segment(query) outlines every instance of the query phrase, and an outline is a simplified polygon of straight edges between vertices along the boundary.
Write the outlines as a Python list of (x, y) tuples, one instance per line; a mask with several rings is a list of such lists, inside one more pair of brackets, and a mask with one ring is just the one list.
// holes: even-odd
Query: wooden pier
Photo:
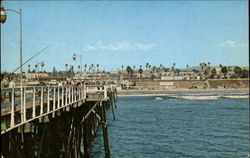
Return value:
[(89, 158), (90, 142), (96, 137), (99, 124), (102, 128), (105, 154), (106, 158), (110, 158), (110, 154), (106, 115), (106, 109), (111, 108), (114, 120), (115, 118), (114, 110), (116, 107), (117, 95), (115, 86), (79, 85), (75, 86), (54, 86), (32, 87), (25, 87), (21, 90), (20, 88), (6, 89), (1, 90), (1, 96), (7, 96), (6, 100), (1, 100), (1, 126), (2, 148), (2, 158), (11, 158), (15, 157), (26, 158)]

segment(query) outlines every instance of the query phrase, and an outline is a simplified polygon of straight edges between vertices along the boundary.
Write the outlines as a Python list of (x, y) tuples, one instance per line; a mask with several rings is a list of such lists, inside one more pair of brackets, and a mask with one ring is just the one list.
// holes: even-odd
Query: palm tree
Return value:
[(30, 69), (31, 65), (29, 63), (28, 67), (28, 71), (30, 74)]
[(209, 75), (211, 71), (210, 62), (208, 62), (208, 69)]
[(201, 71), (203, 71), (204, 65), (204, 63), (200, 63)]
[(66, 70), (67, 72), (68, 68), (68, 64), (65, 64)]
[(189, 65), (187, 63), (186, 67), (188, 72)]
[(142, 77), (143, 70), (140, 66), (140, 69), (137, 71), (140, 73), (140, 77)]
[(88, 64), (85, 64), (84, 66), (84, 70), (86, 73), (87, 65)]
[(91, 64), (92, 73), (94, 70), (94, 64)]
[(38, 66), (39, 65), (35, 64), (35, 69), (37, 73)]
[(42, 71), (43, 73), (43, 67), (44, 69), (45, 63), (43, 62), (41, 63)]
[(124, 67), (123, 65), (122, 65), (121, 64), (122, 72)]
[(163, 69), (163, 65), (161, 64), (160, 63), (159, 70), (161, 71)]
[(72, 65), (70, 65), (70, 71), (73, 76), (74, 70), (74, 66)]
[(126, 70), (128, 74), (129, 77), (131, 77), (133, 72), (133, 69), (129, 66), (127, 66)]
[(78, 66), (78, 72), (80, 72), (80, 70), (81, 66), (79, 64)]
[(133, 66), (133, 71), (137, 71), (135, 70), (136, 66)]
[(99, 64), (96, 64), (97, 70), (98, 73), (99, 71)]
[(223, 65), (221, 64), (219, 64), (220, 69), (220, 73), (222, 76), (222, 71)]
[(221, 71), (223, 74), (225, 79), (226, 77), (227, 79), (226, 75), (227, 77), (228, 70), (226, 66), (224, 66), (225, 67), (222, 67)]
[(149, 64), (147, 61), (146, 66), (147, 71), (148, 70)]
[(175, 65), (177, 64), (173, 63), (172, 70), (173, 72), (175, 69)]
[(157, 70), (156, 66), (153, 66), (152, 69), (153, 73), (154, 72)]
[(203, 63), (205, 69), (207, 66), (207, 64), (205, 63)]

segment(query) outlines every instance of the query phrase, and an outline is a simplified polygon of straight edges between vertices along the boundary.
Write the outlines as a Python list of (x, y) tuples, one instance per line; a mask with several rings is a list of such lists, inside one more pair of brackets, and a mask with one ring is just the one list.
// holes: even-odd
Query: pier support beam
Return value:
[(108, 133), (107, 128), (106, 113), (106, 106), (105, 108), (104, 103), (103, 105), (101, 100), (100, 102), (101, 114), (102, 126), (103, 134), (104, 146), (105, 154), (105, 158), (110, 158), (110, 151), (109, 146)]

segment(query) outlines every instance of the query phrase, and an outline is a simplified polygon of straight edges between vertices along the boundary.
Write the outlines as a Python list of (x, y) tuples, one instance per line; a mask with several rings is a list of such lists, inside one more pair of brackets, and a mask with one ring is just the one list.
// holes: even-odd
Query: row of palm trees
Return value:
[(39, 72), (39, 65), (41, 65), (41, 69), (42, 68), (40, 72), (45, 72), (44, 68), (45, 64), (44, 62), (40, 62), (34, 65), (35, 69), (34, 67), (33, 71), (31, 71), (31, 67), (30, 63), (28, 66), (28, 70), (29, 74), (31, 72)]
[[(159, 67), (152, 65), (147, 62), (145, 65), (145, 69), (146, 71), (159, 72), (169, 72), (170, 70), (174, 72), (179, 70), (175, 68), (176, 64), (177, 63), (173, 63), (171, 67), (171, 69), (163, 66), (163, 64), (160, 64)], [(99, 64), (90, 64), (89, 67), (86, 63), (84, 66), (84, 72), (95, 72), (95, 71), (99, 72)], [(203, 72), (204, 70), (209, 69), (210, 71), (210, 62), (206, 63), (202, 62), (204, 63), (200, 63), (201, 71)], [(35, 71), (38, 72), (39, 72), (39, 66), (40, 64), (42, 69), (41, 72), (44, 72), (44, 68), (45, 64), (44, 62), (40, 62), (40, 63), (35, 64)], [(140, 65), (138, 70), (137, 70), (135, 65), (133, 66), (128, 66), (131, 68), (128, 68), (129, 71), (133, 70), (133, 72), (134, 72), (138, 71), (139, 73), (143, 71), (142, 65)], [(72, 71), (74, 70), (74, 66), (73, 65), (65, 64), (66, 70), (67, 71)], [(28, 68), (28, 72), (31, 72), (31, 66), (29, 63)], [(78, 71), (80, 72), (81, 67), (82, 66), (78, 65)], [(188, 71), (189, 66), (187, 63), (186, 68)], [(121, 66), (123, 72), (124, 66), (124, 65)], [(222, 68), (222, 66), (220, 63), (220, 67)], [(127, 72), (127, 69), (126, 70)]]
[[(145, 70), (148, 71), (158, 72), (162, 71), (166, 72), (173, 71), (173, 72), (177, 70), (178, 72), (178, 69), (176, 67), (176, 63), (174, 62), (171, 67), (171, 68), (164, 67), (163, 64), (160, 64), (159, 67), (152, 65), (147, 62), (145, 65)], [(210, 62), (206, 63), (202, 62), (204, 63), (200, 63), (201, 70), (202, 72), (205, 68), (209, 67), (210, 69)], [(132, 70), (132, 67), (134, 72), (137, 71), (136, 66), (129, 66)], [(187, 63), (186, 67), (186, 71), (188, 70), (189, 66)], [(123, 72), (124, 66), (124, 65), (121, 65), (122, 70)], [(140, 71), (138, 70), (142, 69), (142, 65), (139, 66), (141, 67), (137, 70)]]
[[(95, 72), (95, 71), (99, 72), (99, 64), (90, 64), (89, 67), (86, 63), (84, 66), (84, 72), (88, 72), (86, 71), (91, 72)], [(74, 70), (74, 66), (73, 65), (65, 64), (66, 70), (66, 71), (73, 71)], [(80, 72), (81, 67), (82, 66), (78, 65), (78, 72)], [(70, 69), (68, 70), (68, 66)]]
[[(31, 72), (31, 66), (29, 63), (28, 67), (28, 71), (29, 73), (32, 72), (45, 72), (44, 67), (45, 67), (45, 63), (43, 62), (39, 62), (41, 63), (38, 63), (34, 65), (34, 68)], [(92, 72), (90, 71), (95, 72), (95, 71), (99, 72), (99, 64), (90, 64), (89, 67), (86, 63), (84, 66), (84, 72)], [(66, 70), (66, 71), (70, 71), (70, 72), (74, 71), (74, 66), (69, 64), (65, 64)], [(78, 68), (78, 72), (80, 72), (81, 66), (79, 65), (76, 67)], [(39, 66), (41, 66), (41, 71), (39, 71)], [(54, 70), (54, 67), (53, 68)]]
[[(145, 71), (147, 71), (151, 73), (158, 72), (173, 72), (175, 74), (181, 72), (181, 70), (177, 68), (176, 67), (176, 63), (174, 62), (171, 67), (172, 68), (164, 67), (163, 64), (161, 64), (158, 66), (152, 65), (147, 62), (145, 65)], [(193, 69), (192, 71), (196, 73), (200, 72), (201, 73), (205, 73), (207, 75), (211, 73), (211, 71), (210, 62), (204, 63), (206, 62), (202, 62), (201, 64), (200, 62), (200, 69)], [(137, 69), (135, 65), (133, 66), (127, 66), (125, 70), (128, 74), (131, 77), (133, 73), (137, 72), (141, 74), (140, 75), (141, 77), (144, 70), (143, 69), (141, 64), (139, 67), (139, 69)], [(186, 70), (183, 71), (188, 71), (189, 67), (188, 63), (186, 66)], [(121, 68), (123, 72), (124, 70), (124, 65), (121, 65)]]

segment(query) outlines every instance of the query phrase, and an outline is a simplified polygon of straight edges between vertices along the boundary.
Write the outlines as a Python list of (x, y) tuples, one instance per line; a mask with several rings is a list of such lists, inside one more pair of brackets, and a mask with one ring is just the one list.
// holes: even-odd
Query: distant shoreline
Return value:
[(159, 90), (117, 90), (118, 96), (165, 96), (177, 94), (177, 95), (182, 94), (189, 94), (200, 95), (198, 94), (207, 95), (213, 95), (211, 94), (227, 95), (231, 94), (238, 95), (244, 95), (249, 94), (249, 88), (239, 89), (179, 89), (181, 88), (177, 89)]

